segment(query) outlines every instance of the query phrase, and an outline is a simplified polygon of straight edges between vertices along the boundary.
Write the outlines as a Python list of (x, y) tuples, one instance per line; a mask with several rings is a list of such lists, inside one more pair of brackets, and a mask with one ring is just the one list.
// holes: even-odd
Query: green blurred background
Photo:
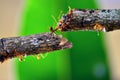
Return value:
[[(73, 43), (73, 47), (70, 49), (52, 52), (48, 53), (48, 55), (46, 58), (42, 58), (39, 60), (36, 59), (36, 56), (30, 56), (25, 59), (25, 61), (21, 62), (17, 60), (15, 61), (17, 69), (17, 76), (18, 80), (109, 80), (109, 69), (107, 60), (106, 55), (103, 39), (104, 38), (103, 33), (100, 33), (98, 37), (98, 33), (94, 31), (93, 32), (85, 31), (79, 31), (77, 32), (70, 32), (62, 33), (64, 37), (69, 38), (67, 39)], [(96, 5), (95, 0), (25, 0), (25, 5), (23, 8), (22, 13), (21, 26), (21, 30), (20, 35), (25, 35), (39, 33), (47, 32), (51, 31), (49, 29), (50, 26), (55, 26), (56, 24), (52, 17), (51, 18), (52, 14), (58, 21), (58, 17), (61, 11), (65, 14), (68, 10), (68, 6), (70, 6), (72, 8), (83, 8), (87, 9), (94, 8), (98, 8), (100, 7)]]

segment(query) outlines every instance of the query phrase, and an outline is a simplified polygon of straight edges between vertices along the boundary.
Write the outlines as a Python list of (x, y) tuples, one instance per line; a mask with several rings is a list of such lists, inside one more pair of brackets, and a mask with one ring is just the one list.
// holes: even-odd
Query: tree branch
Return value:
[(57, 26), (57, 30), (58, 29), (62, 31), (67, 31), (82, 30), (94, 30), (103, 31), (103, 30), (107, 32), (120, 29), (120, 9), (74, 9), (70, 10), (67, 14), (63, 15)]
[(48, 52), (58, 50), (69, 48), (73, 47), (72, 46), (72, 44), (66, 40), (67, 39), (61, 37), (61, 36), (56, 35), (52, 33), (42, 33), (44, 34), (29, 35), (31, 36), (20, 37), (4, 38), (0, 39), (0, 62), (2, 62), (7, 59), (9, 58), (18, 57), (22, 59), (22, 56), (29, 55), (34, 55), (36, 54)]

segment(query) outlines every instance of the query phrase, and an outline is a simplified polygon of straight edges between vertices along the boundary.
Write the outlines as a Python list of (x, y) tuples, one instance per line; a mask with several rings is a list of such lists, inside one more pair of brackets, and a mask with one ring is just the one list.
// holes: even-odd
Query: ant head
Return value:
[(50, 26), (50, 30), (52, 33), (53, 29), (53, 28), (54, 27)]
[(53, 27), (50, 27), (50, 31), (53, 33), (59, 29), (57, 28), (53, 29)]

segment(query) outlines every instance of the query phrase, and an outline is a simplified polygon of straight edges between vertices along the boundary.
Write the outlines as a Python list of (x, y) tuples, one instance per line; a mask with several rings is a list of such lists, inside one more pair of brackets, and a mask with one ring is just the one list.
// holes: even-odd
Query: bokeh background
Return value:
[[(73, 47), (70, 49), (62, 50), (48, 53), (47, 57), (43, 58), (39, 60), (36, 59), (37, 56), (32, 56), (26, 57), (24, 61), (20, 62), (17, 58), (11, 59), (7, 61), (4, 63), (0, 64), (0, 80), (120, 80), (120, 62), (119, 64), (120, 58), (120, 35), (119, 37), (120, 31), (115, 31), (107, 33), (100, 32), (99, 36), (98, 33), (94, 31), (93, 32), (87, 31), (77, 31), (79, 32), (75, 32), (57, 33), (61, 34), (73, 43)], [(0, 37), (7, 37), (20, 36), (34, 34), (38, 33), (49, 32), (49, 28), (50, 26), (54, 26), (55, 28), (56, 23), (52, 17), (53, 16), (55, 17), (58, 22), (59, 19), (59, 15), (62, 11), (62, 15), (68, 11), (68, 7), (75, 8), (89, 9), (104, 8), (110, 9), (115, 8), (120, 8), (119, 4), (120, 2), (119, 0), (48, 0), (0, 0)]]

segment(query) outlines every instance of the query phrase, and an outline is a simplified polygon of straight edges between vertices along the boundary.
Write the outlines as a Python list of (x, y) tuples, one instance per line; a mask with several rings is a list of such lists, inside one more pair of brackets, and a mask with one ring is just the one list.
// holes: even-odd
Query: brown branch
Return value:
[(22, 59), (22, 56), (29, 55), (34, 55), (36, 54), (48, 52), (58, 50), (69, 48), (73, 47), (72, 46), (72, 44), (66, 40), (67, 39), (61, 37), (61, 36), (56, 35), (52, 33), (42, 33), (44, 34), (29, 35), (31, 36), (20, 37), (4, 38), (0, 39), (0, 62), (2, 62), (7, 59), (9, 58), (18, 57)]
[(57, 30), (58, 29), (62, 31), (67, 31), (82, 30), (94, 30), (103, 31), (103, 30), (107, 32), (115, 30), (119, 30), (120, 28), (120, 9), (74, 9), (70, 10), (67, 14), (63, 15), (57, 26)]

